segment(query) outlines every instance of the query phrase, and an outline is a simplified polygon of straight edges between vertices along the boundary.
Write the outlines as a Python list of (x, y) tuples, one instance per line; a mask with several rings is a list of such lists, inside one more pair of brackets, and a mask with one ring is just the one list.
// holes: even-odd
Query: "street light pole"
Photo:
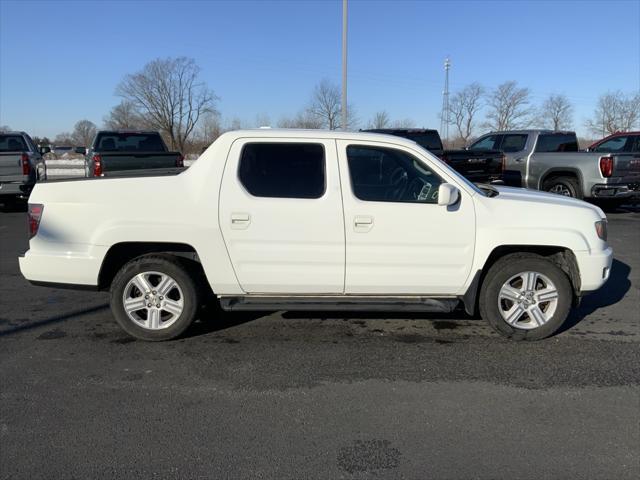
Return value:
[(342, 130), (347, 130), (347, 0), (343, 0), (343, 11), (342, 46), (342, 85), (341, 108), (341, 126)]

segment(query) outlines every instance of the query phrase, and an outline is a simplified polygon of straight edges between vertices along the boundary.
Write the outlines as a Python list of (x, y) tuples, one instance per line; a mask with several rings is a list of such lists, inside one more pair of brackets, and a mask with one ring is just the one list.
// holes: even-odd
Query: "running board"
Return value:
[(382, 311), (437, 312), (444, 313), (452, 312), (460, 301), (453, 297), (448, 298), (417, 296), (357, 296), (349, 295), (327, 296), (271, 296), (261, 295), (227, 296), (219, 296), (220, 306), (227, 311), (260, 311), (269, 310), (310, 311), (314, 310), (327, 311)]

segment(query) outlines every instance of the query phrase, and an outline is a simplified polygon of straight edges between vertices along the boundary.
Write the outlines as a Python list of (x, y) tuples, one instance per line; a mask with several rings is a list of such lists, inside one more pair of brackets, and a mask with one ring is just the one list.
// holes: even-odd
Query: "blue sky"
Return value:
[[(77, 120), (86, 118), (100, 125), (105, 114), (119, 101), (113, 91), (125, 74), (135, 72), (153, 58), (182, 55), (194, 58), (201, 68), (203, 78), (220, 98), (218, 107), (224, 119), (239, 118), (245, 126), (254, 125), (257, 115), (267, 114), (274, 124), (283, 115), (293, 115), (307, 103), (314, 85), (322, 78), (341, 81), (341, 1), (119, 1), (24, 1), (0, 0), (0, 123), (41, 136), (70, 131)], [(575, 127), (580, 133), (585, 118), (591, 115), (599, 95), (609, 90), (640, 91), (640, 0), (618, 1), (512, 1), (508, 2), (428, 1), (349, 1), (349, 102), (355, 105), (360, 121), (365, 124), (375, 111), (386, 109), (393, 119), (412, 118), (418, 126), (439, 128), (444, 58), (449, 55), (453, 64), (450, 80), (452, 91), (476, 80), (489, 88), (511, 79), (531, 89), (534, 102), (540, 103), (549, 93), (565, 93), (575, 106)]]

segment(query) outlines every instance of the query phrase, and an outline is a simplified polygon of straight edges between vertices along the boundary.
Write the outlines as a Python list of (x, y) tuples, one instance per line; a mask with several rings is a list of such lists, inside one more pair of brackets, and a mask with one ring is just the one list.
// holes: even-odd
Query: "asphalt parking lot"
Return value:
[(212, 311), (179, 340), (165, 343), (145, 343), (132, 340), (119, 329), (109, 313), (107, 294), (58, 290), (30, 286), (19, 274), (17, 256), (27, 248), (26, 215), (22, 212), (0, 212), (0, 478), (397, 478), (420, 479), (569, 478), (636, 479), (640, 473), (640, 212), (636, 209), (610, 213), (610, 241), (616, 253), (610, 280), (602, 290), (584, 299), (561, 334), (542, 342), (519, 344), (499, 338), (481, 320), (455, 315), (273, 313), (223, 315)]

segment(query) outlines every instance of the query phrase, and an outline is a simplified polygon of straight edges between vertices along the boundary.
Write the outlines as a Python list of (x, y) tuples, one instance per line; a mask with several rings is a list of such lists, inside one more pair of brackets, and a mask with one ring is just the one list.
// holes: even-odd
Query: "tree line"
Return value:
[[(161, 132), (170, 148), (186, 152), (198, 152), (225, 131), (242, 128), (242, 122), (236, 118), (224, 123), (217, 109), (218, 97), (201, 77), (200, 69), (192, 58), (179, 57), (153, 60), (136, 73), (126, 75), (117, 86), (115, 92), (121, 99), (103, 119), (104, 129), (153, 129)], [(449, 104), (449, 122), (453, 130), (453, 144), (466, 144), (476, 135), (485, 131), (527, 128), (572, 129), (574, 125), (574, 108), (568, 97), (562, 94), (549, 94), (539, 106), (534, 105), (530, 89), (519, 85), (514, 81), (507, 81), (490, 90), (476, 81), (452, 93)], [(286, 128), (341, 129), (341, 90), (338, 84), (324, 78), (314, 87), (306, 104), (292, 115), (282, 117), (275, 123), (265, 114), (257, 114), (254, 126), (276, 126)], [(614, 90), (600, 96), (592, 116), (585, 123), (585, 127), (596, 137), (637, 127), (640, 123), (640, 93), (628, 94)], [(393, 119), (385, 109), (378, 110), (368, 121), (362, 122), (358, 117), (355, 107), (349, 103), (346, 130), (362, 128), (416, 128), (416, 122), (409, 118)], [(89, 120), (81, 120), (75, 124), (73, 131), (59, 134), (51, 141), (47, 138), (34, 138), (38, 143), (64, 145), (88, 146), (96, 133), (97, 126)]]

